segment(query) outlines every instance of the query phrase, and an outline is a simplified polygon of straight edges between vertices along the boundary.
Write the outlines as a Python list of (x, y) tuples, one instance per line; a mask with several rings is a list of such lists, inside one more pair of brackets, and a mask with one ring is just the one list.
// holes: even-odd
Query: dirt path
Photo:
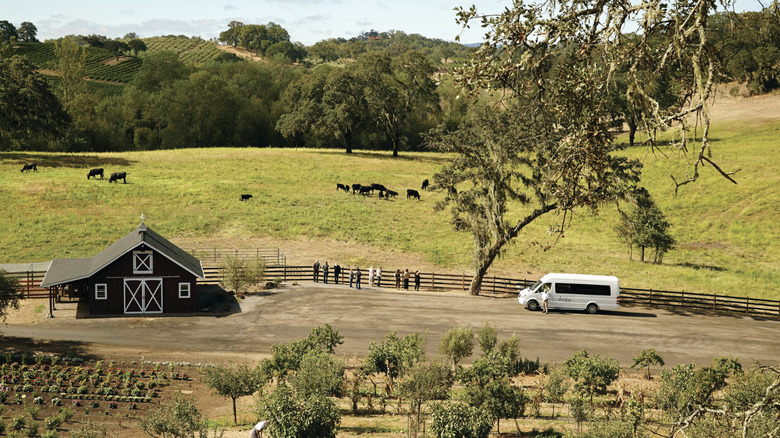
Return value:
[(524, 310), (514, 298), (474, 297), (458, 293), (449, 294), (400, 292), (368, 288), (358, 291), (344, 286), (330, 287), (309, 283), (246, 298), (240, 312), (225, 316), (84, 318), (75, 319), (75, 305), (60, 305), (53, 319), (45, 319), (39, 314), (25, 321), (11, 318), (9, 324), (2, 327), (5, 342), (33, 342), (50, 339), (52, 345), (63, 342), (71, 348), (98, 355), (112, 354), (154, 357), (158, 360), (215, 361), (222, 359), (256, 360), (269, 354), (273, 344), (305, 337), (313, 326), (328, 323), (338, 329), (345, 338), (337, 353), (349, 359), (365, 355), (372, 341), (380, 341), (390, 332), (427, 334), (429, 355), (436, 355), (440, 336), (455, 325), (478, 327), (488, 320), (496, 326), (502, 338), (518, 333), (522, 354), (529, 358), (560, 361), (582, 349), (616, 358), (627, 368), (641, 349), (655, 348), (669, 366), (679, 363), (695, 362), (705, 364), (715, 357), (730, 354), (747, 363), (755, 359), (765, 363), (780, 363), (780, 321), (734, 316), (692, 314), (653, 309), (633, 308), (591, 316), (581, 313), (553, 312), (547, 315)]

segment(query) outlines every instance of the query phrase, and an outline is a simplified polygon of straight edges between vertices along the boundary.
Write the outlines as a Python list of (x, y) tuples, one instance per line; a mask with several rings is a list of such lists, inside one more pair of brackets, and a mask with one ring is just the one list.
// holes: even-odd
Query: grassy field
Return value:
[[(49, 260), (53, 258), (92, 256), (139, 224), (140, 213), (147, 215), (147, 224), (171, 240), (234, 242), (256, 237), (323, 242), (320, 258), (327, 258), (327, 241), (357, 245), (351, 260), (381, 265), (382, 260), (368, 258), (359, 248), (371, 247), (387, 251), (398, 251), (420, 257), (439, 271), (469, 272), (472, 245), (470, 235), (451, 230), (448, 213), (433, 212), (433, 203), (444, 194), (425, 191), (420, 202), (405, 199), (405, 188), (417, 188), (441, 166), (445, 157), (430, 153), (406, 153), (396, 160), (382, 152), (346, 154), (339, 150), (221, 148), (101, 154), (1, 153), (0, 163), (0, 211), (4, 233), (0, 233), (0, 264)], [(679, 158), (647, 155), (647, 149), (638, 147), (625, 153), (645, 161), (644, 182), (666, 213), (678, 244), (659, 265), (630, 261), (613, 228), (618, 221), (613, 207), (605, 207), (597, 217), (583, 211), (576, 214), (571, 228), (550, 251), (541, 249), (555, 239), (546, 232), (556, 217), (543, 218), (524, 232), (495, 265), (494, 274), (523, 278), (527, 272), (571, 272), (618, 275), (624, 287), (640, 287), (776, 299), (780, 296), (779, 204), (777, 164), (780, 159), (775, 140), (780, 134), (780, 122), (751, 125), (743, 122), (715, 126), (713, 137), (714, 158), (728, 168), (741, 168), (734, 186), (710, 169), (704, 169), (700, 182), (683, 187), (675, 198), (670, 173), (685, 170)], [(336, 183), (381, 183), (401, 194), (398, 199), (388, 201), (373, 197), (352, 196), (335, 190)], [(128, 171), (127, 185), (85, 179), (89, 167), (104, 167), (107, 172)], [(23, 162), (38, 162), (39, 173), (20, 173)], [(255, 195), (251, 202), (237, 202), (241, 192)]]

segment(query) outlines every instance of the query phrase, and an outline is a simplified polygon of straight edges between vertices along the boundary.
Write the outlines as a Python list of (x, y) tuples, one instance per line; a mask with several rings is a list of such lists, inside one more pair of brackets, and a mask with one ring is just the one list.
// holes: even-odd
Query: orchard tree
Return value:
[(410, 435), (416, 437), (424, 417), (424, 404), (430, 401), (447, 399), (453, 383), (453, 376), (449, 367), (443, 364), (427, 362), (417, 362), (407, 371), (400, 383), (400, 394), (410, 400)]
[(482, 356), (486, 355), (493, 352), (498, 341), (497, 332), (496, 327), (492, 325), (487, 321), (485, 321), (480, 329), (477, 333), (477, 337), (478, 343), (480, 347)]
[(217, 395), (231, 398), (233, 406), (234, 424), (237, 424), (236, 400), (241, 397), (248, 396), (254, 394), (260, 387), (264, 383), (262, 377), (257, 368), (251, 368), (246, 364), (231, 363), (212, 367), (205, 369), (205, 376), (204, 380), (207, 386), (213, 389)]
[(472, 355), (475, 338), (474, 330), (470, 327), (462, 327), (458, 326), (451, 329), (442, 336), (439, 349), (441, 353), (451, 359), (455, 368), (457, 368), (459, 361)]
[[(169, 438), (208, 438), (208, 424), (207, 420), (203, 419), (201, 414), (193, 402), (184, 398), (180, 395), (176, 394), (173, 400), (169, 402), (161, 404), (158, 410), (148, 413), (141, 421), (141, 426), (144, 431), (152, 437)], [(222, 436), (215, 431), (214, 436)]]
[(489, 413), (479, 407), (475, 407), (460, 401), (448, 401), (434, 404), (432, 411), (432, 420), (430, 428), (431, 432), (438, 438), (487, 438), (492, 428), (493, 421)]
[(241, 295), (248, 287), (256, 285), (262, 282), (265, 277), (265, 264), (263, 258), (256, 258), (253, 260), (247, 261), (227, 255), (222, 265), (222, 278), (219, 283), (226, 289), (234, 291), (237, 296)]
[(327, 397), (340, 397), (344, 395), (345, 389), (345, 365), (343, 361), (337, 358), (331, 353), (315, 350), (311, 350), (305, 354), (301, 360), (300, 365), (295, 375), (291, 379), (292, 386), (298, 394), (308, 395), (321, 395)]
[(19, 300), (22, 296), (19, 284), (17, 279), (10, 276), (5, 270), (0, 270), (0, 321), (4, 322), (9, 311), (10, 310), (19, 309)]
[(396, 331), (387, 335), (385, 340), (380, 344), (373, 342), (370, 344), (368, 353), (364, 360), (364, 368), (367, 372), (374, 373), (382, 373), (389, 377), (391, 383), (405, 372), (416, 363), (422, 360), (425, 355), (425, 350), (424, 339), (420, 337), (419, 333), (415, 333), (398, 338)]
[(258, 417), (267, 418), (268, 423), (265, 430), (271, 438), (308, 438), (312, 437), (327, 438), (335, 438), (338, 426), (341, 420), (339, 409), (331, 399), (320, 395), (306, 395), (294, 392), (286, 384), (282, 383), (270, 394), (263, 399), (258, 410)]
[[(525, 3), (517, 1), (495, 16), (477, 13), (476, 7), (458, 10), (458, 20), (464, 27), (478, 22), (488, 30), (483, 43), (456, 74), (460, 83), (476, 95), (486, 90), (497, 90), (493, 97), (455, 132), (440, 129), (431, 137), (431, 144), (440, 150), (456, 154), (452, 162), (435, 176), (436, 185), (443, 188), (458, 187), (458, 194), (449, 196), (439, 208), (451, 207), (456, 220), (460, 218), (475, 238), (474, 273), (469, 292), (477, 295), (488, 268), (510, 242), (530, 224), (551, 212), (558, 214), (548, 232), (561, 236), (571, 221), (572, 213), (578, 209), (592, 210), (621, 198), (639, 179), (640, 162), (617, 157), (611, 129), (612, 112), (608, 100), (616, 72), (627, 71), (625, 92), (650, 137), (649, 144), (655, 149), (657, 134), (674, 126), (680, 128), (680, 141), (673, 144), (684, 154), (691, 151), (689, 173), (672, 178), (676, 188), (698, 180), (702, 165), (709, 165), (733, 183), (732, 172), (724, 171), (711, 157), (709, 135), (710, 120), (708, 105), (719, 61), (708, 44), (708, 18), (716, 9), (716, 3), (704, 0), (686, 0), (672, 4), (661, 0), (652, 0), (636, 4), (622, 0), (566, 0), (562, 2)], [(685, 105), (671, 108), (660, 105), (637, 72), (649, 64), (658, 72), (678, 70), (681, 89), (688, 90)], [(687, 131), (688, 116), (701, 111), (703, 128), (700, 145), (692, 149)], [(508, 202), (522, 207), (517, 218), (507, 218)], [(642, 35), (633, 40), (627, 34)]]
[(590, 398), (591, 406), (593, 403), (593, 394), (605, 394), (607, 386), (618, 378), (620, 370), (620, 364), (614, 359), (606, 357), (603, 358), (599, 355), (590, 356), (584, 349), (562, 363), (562, 365), (566, 370), (567, 374), (575, 381), (575, 389), (581, 394)]
[(553, 365), (550, 370), (544, 387), (546, 400), (552, 404), (552, 417), (555, 418), (555, 404), (564, 402), (564, 396), (569, 389), (570, 383), (565, 370), (564, 367), (557, 365)]
[(637, 356), (633, 358), (634, 362), (631, 368), (640, 367), (646, 367), (647, 371), (647, 377), (649, 381), (651, 379), (650, 370), (650, 365), (657, 365), (662, 366), (665, 364), (663, 360), (659, 354), (652, 348), (648, 350), (642, 350)]

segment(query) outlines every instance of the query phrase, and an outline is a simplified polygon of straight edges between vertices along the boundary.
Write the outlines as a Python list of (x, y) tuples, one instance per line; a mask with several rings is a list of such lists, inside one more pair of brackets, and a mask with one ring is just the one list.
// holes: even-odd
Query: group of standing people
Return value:
[[(396, 289), (400, 289), (402, 283), (405, 290), (409, 290), (409, 282), (413, 277), (414, 283), (414, 290), (419, 290), (421, 281), (421, 275), (419, 271), (415, 271), (412, 275), (408, 269), (402, 272), (399, 268), (393, 274)], [(323, 266), (317, 259), (313, 265), (313, 280), (317, 283), (320, 279), (320, 273), (322, 273), (322, 279), (325, 285), (328, 283), (328, 278), (331, 268), (326, 260)], [(373, 265), (368, 270), (368, 282), (369, 286), (381, 287), (382, 275), (382, 267), (375, 269)], [(362, 273), (359, 267), (352, 267), (349, 272), (349, 288), (353, 287), (353, 283), (357, 289), (361, 289), (361, 283)], [(334, 281), (334, 284), (338, 284), (343, 270), (337, 262), (332, 268)]]
[[(329, 274), (331, 270), (331, 268), (326, 260), (325, 265), (321, 265), (317, 259), (313, 265), (313, 280), (318, 283), (320, 276), (320, 270), (322, 273), (322, 277), (324, 284), (328, 283)], [(338, 284), (342, 271), (341, 266), (337, 263), (332, 267), (334, 284)]]

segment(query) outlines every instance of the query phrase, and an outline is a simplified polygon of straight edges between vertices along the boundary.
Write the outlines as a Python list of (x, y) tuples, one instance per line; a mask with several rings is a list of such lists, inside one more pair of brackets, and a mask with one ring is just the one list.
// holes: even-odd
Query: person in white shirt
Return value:
[(541, 296), (542, 300), (542, 309), (545, 314), (548, 313), (548, 306), (549, 294), (550, 286), (548, 285), (543, 285), (544, 288)]
[(374, 279), (375, 271), (373, 266), (370, 266), (369, 270), (368, 271), (368, 282), (369, 286), (374, 286)]
[(261, 421), (255, 425), (250, 432), (250, 438), (262, 438), (262, 431), (266, 426), (267, 422), (265, 421)]
[(377, 281), (377, 287), (381, 287), (382, 270), (381, 266), (377, 269), (376, 273)]

